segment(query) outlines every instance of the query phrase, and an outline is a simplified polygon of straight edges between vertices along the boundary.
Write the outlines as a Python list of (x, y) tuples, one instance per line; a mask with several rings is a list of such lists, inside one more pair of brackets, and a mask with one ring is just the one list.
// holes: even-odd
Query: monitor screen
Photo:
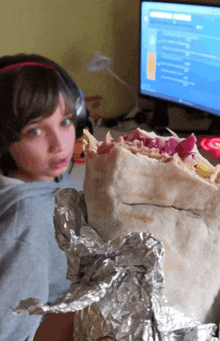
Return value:
[(140, 76), (139, 91), (140, 95), (145, 95), (165, 100), (220, 116), (220, 7), (208, 5), (181, 3), (158, 1), (146, 1), (141, 1), (140, 48)]

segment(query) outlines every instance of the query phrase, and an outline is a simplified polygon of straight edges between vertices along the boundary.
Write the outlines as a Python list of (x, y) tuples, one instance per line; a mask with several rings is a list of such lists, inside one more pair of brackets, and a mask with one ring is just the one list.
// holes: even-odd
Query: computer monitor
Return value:
[(173, 0), (167, 1), (153, 1), (141, 0), (140, 7), (140, 64), (139, 87), (139, 95), (150, 97), (156, 100), (155, 116), (160, 114), (160, 118), (167, 126), (166, 117), (163, 121), (163, 115), (166, 115), (168, 105), (173, 104), (184, 107), (188, 111), (191, 109), (209, 113), (220, 118), (220, 4), (205, 3), (201, 0), (197, 3), (187, 1), (181, 2)]

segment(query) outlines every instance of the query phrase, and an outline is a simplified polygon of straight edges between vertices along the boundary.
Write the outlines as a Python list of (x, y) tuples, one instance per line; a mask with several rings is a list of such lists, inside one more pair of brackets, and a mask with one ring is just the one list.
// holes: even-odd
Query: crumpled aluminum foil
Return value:
[(203, 324), (188, 317), (170, 307), (163, 294), (165, 285), (163, 267), (165, 254), (163, 244), (151, 235), (144, 233), (132, 233), (124, 237), (120, 237), (105, 244), (95, 231), (87, 224), (86, 207), (83, 192), (70, 189), (56, 189), (55, 194), (56, 207), (54, 216), (55, 236), (59, 246), (66, 254), (68, 265), (67, 278), (71, 280), (71, 286), (51, 305), (44, 304), (35, 298), (30, 298), (21, 301), (13, 311), (17, 314), (27, 310), (31, 314), (41, 314), (75, 312), (73, 341), (96, 341), (100, 340), (135, 341), (205, 341), (218, 340), (218, 326), (214, 324)]

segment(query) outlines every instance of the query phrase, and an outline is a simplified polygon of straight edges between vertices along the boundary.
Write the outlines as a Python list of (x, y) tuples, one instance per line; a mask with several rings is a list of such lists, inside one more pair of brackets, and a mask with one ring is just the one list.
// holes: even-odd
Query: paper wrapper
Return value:
[(212, 324), (203, 324), (185, 316), (180, 312), (170, 307), (164, 296), (164, 289), (165, 283), (164, 279), (163, 266), (165, 254), (163, 244), (150, 234), (142, 233), (132, 233), (126, 236), (104, 243), (98, 235), (87, 223), (86, 208), (83, 193), (70, 189), (58, 190), (55, 193), (56, 206), (54, 220), (56, 239), (60, 248), (65, 252), (68, 263), (67, 277), (72, 283), (69, 289), (62, 294), (52, 305), (47, 305), (34, 298), (29, 298), (21, 301), (13, 311), (17, 314), (27, 310), (31, 314), (43, 315), (53, 313), (60, 313), (75, 312), (73, 341), (107, 340), (128, 341), (175, 340), (194, 341), (217, 340), (218, 325)]

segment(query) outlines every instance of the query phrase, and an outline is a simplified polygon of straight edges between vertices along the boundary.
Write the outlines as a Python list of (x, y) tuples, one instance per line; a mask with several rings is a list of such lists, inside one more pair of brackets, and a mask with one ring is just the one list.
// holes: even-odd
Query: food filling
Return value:
[(169, 138), (158, 136), (152, 137), (152, 135), (138, 128), (129, 135), (120, 137), (113, 139), (111, 136), (110, 132), (107, 133), (104, 141), (100, 142), (95, 139), (87, 130), (85, 133), (89, 139), (89, 145), (85, 145), (85, 151), (88, 157), (93, 157), (97, 155), (109, 154), (115, 145), (129, 149), (134, 154), (140, 154), (160, 160), (162, 162), (168, 162), (174, 159), (180, 164), (201, 177), (209, 180), (214, 183), (220, 183), (220, 166), (211, 166), (201, 161), (196, 146), (197, 139), (193, 133), (185, 139), (180, 139), (175, 133), (169, 130), (173, 136)]

